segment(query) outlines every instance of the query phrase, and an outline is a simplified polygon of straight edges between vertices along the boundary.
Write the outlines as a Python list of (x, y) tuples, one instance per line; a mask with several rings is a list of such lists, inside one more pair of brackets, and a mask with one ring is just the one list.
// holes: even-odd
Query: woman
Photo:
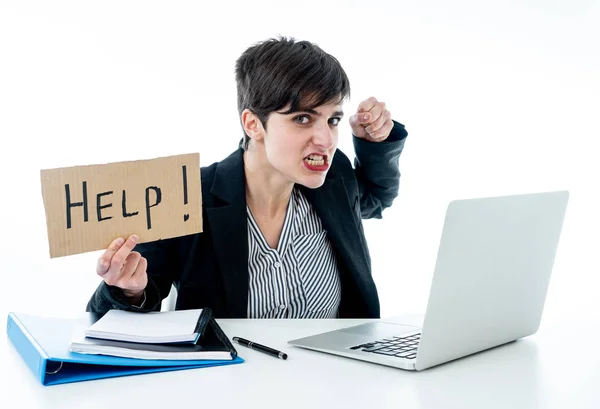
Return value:
[(224, 160), (201, 169), (203, 212), (203, 233), (136, 245), (137, 235), (115, 239), (98, 261), (97, 273), (104, 279), (88, 302), (87, 311), (104, 312), (112, 308), (140, 311), (159, 310), (173, 283), (178, 291), (176, 309), (211, 308), (217, 318), (316, 318), (335, 317), (378, 318), (380, 314), (377, 291), (371, 275), (369, 253), (360, 218), (381, 218), (381, 213), (397, 197), (400, 173), (397, 163), (407, 135), (403, 125), (393, 120), (384, 103), (371, 98), (362, 102), (350, 120), (356, 156), (354, 168), (343, 153), (337, 150), (339, 123), (343, 116), (342, 103), (351, 95), (348, 78), (337, 60), (310, 42), (279, 38), (256, 44), (245, 51), (236, 62), (238, 105), (244, 136), (239, 148)]

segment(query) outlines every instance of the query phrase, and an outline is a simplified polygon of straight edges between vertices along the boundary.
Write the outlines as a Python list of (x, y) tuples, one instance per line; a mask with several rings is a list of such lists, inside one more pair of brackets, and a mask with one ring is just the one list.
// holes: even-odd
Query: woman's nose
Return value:
[(333, 131), (327, 123), (326, 125), (320, 125), (315, 127), (315, 131), (313, 138), (313, 142), (317, 145), (322, 147), (326, 149), (330, 149), (333, 145), (334, 141), (334, 136)]

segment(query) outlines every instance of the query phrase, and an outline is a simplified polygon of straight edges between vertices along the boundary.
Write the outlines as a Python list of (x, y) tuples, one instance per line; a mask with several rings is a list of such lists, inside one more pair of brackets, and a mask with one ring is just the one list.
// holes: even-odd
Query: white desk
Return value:
[(340, 357), (300, 349), (286, 345), (288, 340), (311, 334), (360, 323), (366, 320), (218, 320), (229, 337), (241, 336), (287, 352), (290, 357), (286, 362), (240, 346), (235, 346), (246, 362), (238, 365), (116, 378), (45, 387), (39, 384), (5, 336), (0, 345), (2, 377), (0, 400), (0, 408), (136, 408), (309, 408), (476, 408), (480, 409), (561, 408), (600, 408), (600, 340), (597, 329), (599, 322), (544, 323), (538, 333), (526, 339), (421, 372), (409, 372)]

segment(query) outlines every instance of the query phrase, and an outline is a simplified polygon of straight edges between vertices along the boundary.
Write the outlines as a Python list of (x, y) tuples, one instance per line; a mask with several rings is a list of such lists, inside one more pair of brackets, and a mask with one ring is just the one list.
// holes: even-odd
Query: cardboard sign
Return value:
[(199, 154), (195, 153), (145, 160), (41, 170), (42, 193), (44, 202), (51, 258), (104, 249), (117, 237), (126, 237), (135, 233), (140, 237), (139, 242), (145, 242), (202, 232), (201, 194)]

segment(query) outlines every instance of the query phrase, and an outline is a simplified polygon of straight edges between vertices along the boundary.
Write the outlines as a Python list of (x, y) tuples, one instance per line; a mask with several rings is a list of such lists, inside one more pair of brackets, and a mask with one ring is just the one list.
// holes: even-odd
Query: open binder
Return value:
[[(73, 333), (82, 327), (87, 327), (99, 319), (101, 315), (86, 312), (80, 319), (70, 319), (38, 316), (13, 312), (9, 312), (7, 322), (7, 335), (29, 368), (43, 385), (52, 385), (97, 379), (130, 375), (234, 364), (244, 362), (232, 347), (231, 360), (155, 360), (124, 358), (105, 355), (79, 354), (68, 351)], [(215, 320), (211, 319), (210, 325), (206, 325), (207, 336), (222, 338), (224, 335)]]

